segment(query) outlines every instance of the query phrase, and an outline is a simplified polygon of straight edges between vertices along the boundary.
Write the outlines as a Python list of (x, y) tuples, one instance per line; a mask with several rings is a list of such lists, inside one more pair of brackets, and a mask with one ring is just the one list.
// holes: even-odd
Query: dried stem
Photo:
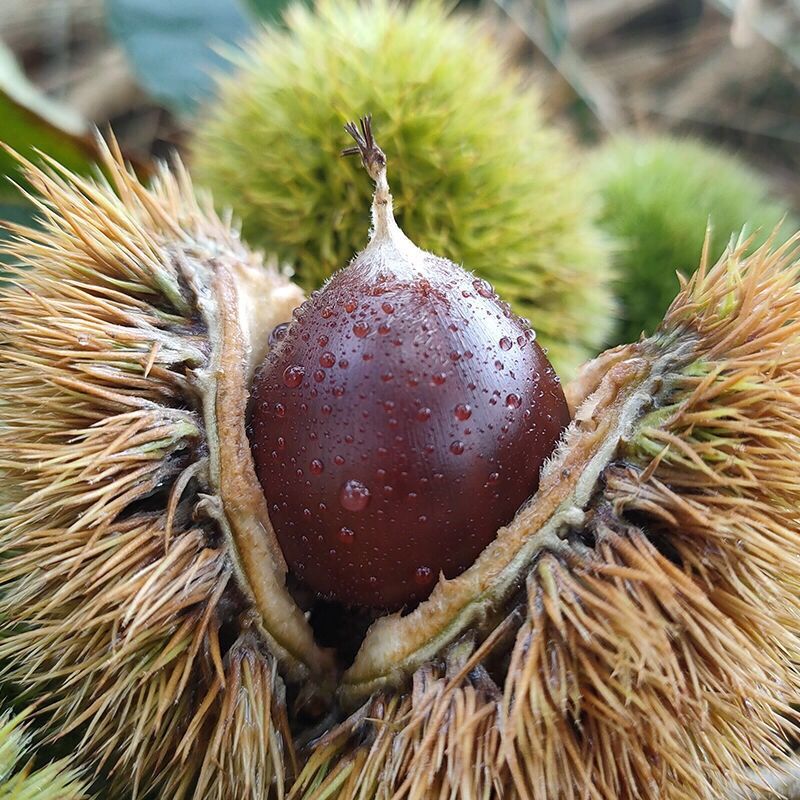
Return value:
[(389, 190), (386, 167), (387, 163), (385, 154), (375, 141), (372, 131), (371, 120), (371, 115), (366, 115), (359, 120), (360, 128), (352, 121), (345, 124), (345, 130), (355, 139), (356, 145), (346, 148), (341, 152), (341, 156), (359, 155), (363, 165), (370, 176), (375, 182), (375, 190), (372, 207), (374, 234), (391, 232), (396, 226), (393, 215), (392, 197)]

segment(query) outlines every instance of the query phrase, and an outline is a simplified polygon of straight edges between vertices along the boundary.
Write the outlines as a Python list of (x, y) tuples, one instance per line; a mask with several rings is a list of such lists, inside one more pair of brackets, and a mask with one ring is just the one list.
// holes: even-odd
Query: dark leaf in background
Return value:
[(254, 24), (254, 12), (250, 6), (267, 11), (273, 4), (266, 0), (107, 0), (108, 23), (112, 34), (123, 46), (143, 87), (154, 97), (179, 113), (191, 113), (213, 90), (215, 72), (228, 70), (231, 65), (222, 52), (246, 39)]
[[(4, 222), (8, 222), (27, 225), (29, 226), (34, 224), (34, 210), (32, 206), (27, 206), (5, 201), (8, 200), (4, 197), (0, 199), (0, 225)], [(2, 285), (3, 272), (2, 265), (10, 263), (10, 258), (0, 251), (0, 285)], [(3, 240), (9, 236), (9, 233), (0, 226), (0, 246), (2, 246)]]
[(282, 14), (287, 5), (287, 0), (244, 0), (250, 9), (258, 18), (267, 22), (274, 23), (280, 22)]

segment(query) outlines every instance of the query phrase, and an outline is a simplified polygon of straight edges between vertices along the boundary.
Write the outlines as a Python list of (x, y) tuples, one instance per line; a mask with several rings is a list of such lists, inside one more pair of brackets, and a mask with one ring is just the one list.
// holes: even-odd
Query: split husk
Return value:
[(348, 669), (315, 643), (312, 629), (285, 585), (286, 570), (255, 478), (243, 421), (251, 372), (263, 355), (267, 331), (300, 301), (299, 290), (244, 247), (229, 224), (196, 199), (183, 169), (161, 170), (151, 190), (141, 186), (112, 144), (104, 151), (107, 180), (82, 180), (51, 162), (45, 169), (26, 165), (44, 227), (38, 231), (17, 228), (9, 251), (23, 267), (0, 299), (0, 679), (22, 701), (33, 701), (38, 739), (45, 748), (70, 737), (76, 760), (106, 782), (105, 797), (369, 799), (376, 798), (631, 798), (715, 798), (788, 752), (795, 725), (800, 604), (800, 299), (796, 240), (745, 255), (747, 242), (734, 243), (717, 265), (703, 264), (682, 289), (654, 337), (609, 351), (585, 366), (568, 391), (575, 419), (542, 475), (540, 490), (465, 573), (440, 585), (415, 611), (375, 621)]

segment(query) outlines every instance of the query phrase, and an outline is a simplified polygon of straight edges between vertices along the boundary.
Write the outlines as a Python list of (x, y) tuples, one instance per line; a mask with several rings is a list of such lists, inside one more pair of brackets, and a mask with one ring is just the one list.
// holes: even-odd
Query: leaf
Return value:
[[(10, 50), (0, 41), (0, 141), (25, 156), (36, 160), (36, 149), (50, 155), (75, 172), (87, 173), (94, 162), (94, 146), (88, 134), (89, 125), (80, 115), (48, 98), (23, 74)], [(18, 165), (9, 153), (0, 148), (0, 240), (8, 237), (8, 232), (3, 229), (2, 222), (7, 221), (29, 225), (35, 225), (35, 211), (12, 182), (22, 183)], [(0, 266), (9, 259), (0, 253)]]
[[(86, 172), (93, 161), (93, 146), (88, 133), (89, 125), (78, 114), (48, 98), (33, 84), (23, 74), (10, 50), (0, 41), (0, 141), (27, 157), (35, 157), (34, 149), (38, 149), (52, 156), (69, 168), (79, 172)], [(0, 149), (0, 203), (10, 197), (15, 205), (23, 202), (17, 190), (4, 177), (16, 178), (18, 171), (17, 164), (9, 154)]]
[[(215, 72), (228, 71), (232, 64), (222, 51), (238, 44), (250, 33), (255, 23), (254, 12), (245, 4), (248, 0), (107, 0), (108, 21), (112, 34), (123, 45), (143, 87), (158, 100), (181, 113), (190, 113), (213, 92)], [(283, 0), (252, 0), (258, 8), (266, 10), (269, 6)]]
[(279, 22), (283, 11), (287, 4), (286, 0), (246, 0), (247, 5), (257, 18), (272, 23)]
[(565, 0), (535, 0), (534, 7), (538, 12), (541, 23), (546, 35), (552, 55), (556, 58), (561, 54), (568, 39), (568, 29), (567, 12)]

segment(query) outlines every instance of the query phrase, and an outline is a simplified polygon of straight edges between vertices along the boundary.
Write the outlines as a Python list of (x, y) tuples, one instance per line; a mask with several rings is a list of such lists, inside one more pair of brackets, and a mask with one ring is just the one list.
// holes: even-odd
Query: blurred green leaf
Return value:
[[(143, 87), (161, 102), (181, 113), (189, 113), (213, 91), (214, 73), (230, 69), (231, 64), (222, 51), (236, 45), (248, 36), (255, 23), (254, 12), (247, 4), (248, 0), (107, 0), (108, 21), (112, 34), (123, 45)], [(266, 14), (269, 6), (283, 0), (249, 0)]]
[[(86, 173), (94, 162), (94, 149), (88, 134), (88, 124), (75, 112), (51, 100), (26, 78), (9, 49), (0, 42), (0, 141), (25, 156), (36, 160), (36, 149), (52, 156), (71, 170)], [(3, 220), (34, 225), (34, 210), (11, 181), (24, 185), (18, 164), (10, 154), (0, 148), (0, 239), (8, 237), (1, 224)], [(0, 254), (0, 264), (9, 260)]]
[[(38, 149), (52, 156), (69, 168), (81, 172), (86, 172), (93, 161), (93, 147), (88, 135), (88, 125), (78, 114), (48, 98), (24, 76), (12, 54), (0, 41), (0, 141), (27, 157), (35, 157), (34, 149)], [(0, 203), (11, 197), (13, 204), (23, 203), (17, 190), (5, 178), (9, 176), (16, 181), (19, 175), (18, 167), (12, 156), (0, 149)]]

